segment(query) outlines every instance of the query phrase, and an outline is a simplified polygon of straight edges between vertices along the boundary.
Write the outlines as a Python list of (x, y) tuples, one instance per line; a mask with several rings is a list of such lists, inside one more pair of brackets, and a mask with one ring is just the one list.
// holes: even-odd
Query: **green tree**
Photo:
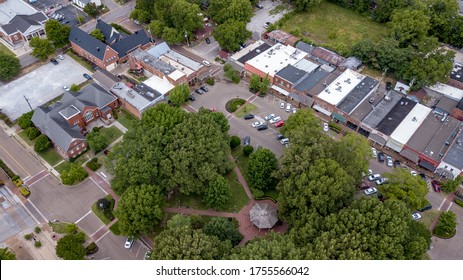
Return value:
[(33, 126), (33, 124), (31, 120), (33, 115), (34, 111), (30, 111), (30, 112), (22, 114), (18, 119), (18, 125), (22, 128), (20, 129), (25, 129)]
[(62, 183), (66, 185), (71, 185), (84, 180), (88, 175), (88, 174), (83, 167), (79, 164), (75, 163), (71, 163), (69, 170), (63, 171), (62, 171), (60, 175)]
[(292, 2), (297, 12), (304, 12), (310, 10), (310, 8), (311, 8), (321, 3), (321, 0), (292, 0)]
[(220, 126), (221, 131), (224, 133), (228, 133), (230, 126), (228, 121), (224, 114), (221, 112), (214, 112), (209, 109), (206, 109), (202, 107), (198, 110), (199, 115), (207, 115), (212, 118), (213, 121)]
[(261, 79), (258, 75), (253, 74), (251, 77), (250, 81), (249, 86), (250, 91), (254, 93), (259, 91), (260, 87)]
[(399, 200), (404, 202), (404, 203), (410, 210), (414, 211), (423, 207), (428, 203), (425, 197), (428, 192), (427, 183), (418, 176), (413, 176), (408, 170), (401, 168), (397, 168), (391, 173), (387, 173), (383, 174), (385, 178), (389, 179), (387, 184), (379, 185), (379, 190), (386, 198)]
[(298, 110), (296, 114), (292, 114), (285, 123), (281, 130), (283, 134), (293, 139), (293, 135), (302, 128), (306, 127), (310, 128), (314, 132), (321, 132), (320, 122), (318, 118), (316, 118), (310, 109), (301, 109), (303, 110)]
[(37, 152), (42, 152), (48, 150), (51, 146), (51, 142), (47, 136), (45, 135), (40, 135), (37, 139), (34, 145), (34, 150)]
[(249, 145), (247, 147), (246, 145), (243, 149), (243, 152), (245, 156), (249, 156), (254, 150), (253, 146)]
[(449, 193), (455, 192), (461, 184), (462, 182), (462, 176), (460, 175), (453, 180), (447, 180), (443, 183), (441, 184), (441, 188), (444, 192)]
[(407, 46), (412, 43), (416, 43), (422, 40), (427, 34), (431, 26), (428, 17), (423, 10), (418, 9), (414, 8), (408, 8), (394, 11), (391, 16), (391, 21), (387, 24), (390, 28), (392, 37), (399, 41), (402, 46)]
[(92, 30), (89, 34), (98, 40), (103, 42), (105, 41), (105, 37), (101, 30), (97, 28), (96, 28)]
[(59, 23), (57, 20), (51, 19), (45, 22), (45, 30), (47, 37), (53, 44), (55, 48), (59, 48), (63, 47), (69, 43), (70, 26), (63, 24)]
[(236, 51), (240, 49), (240, 44), (244, 42), (251, 34), (246, 28), (246, 23), (242, 21), (228, 21), (218, 26), (217, 26), (213, 32), (213, 36), (217, 41), (222, 49), (232, 51)]
[(222, 24), (228, 21), (235, 21), (244, 23), (249, 22), (253, 14), (252, 8), (251, 4), (249, 0), (210, 0), (209, 3), (208, 11), (210, 15), (214, 20), (217, 24)]
[(230, 141), (230, 145), (231, 149), (233, 149), (239, 146), (241, 142), (240, 138), (237, 136), (235, 135), (231, 137)]
[(251, 188), (263, 191), (274, 189), (277, 183), (276, 179), (272, 174), (277, 171), (278, 163), (275, 154), (267, 148), (258, 149), (250, 155), (247, 165), (248, 183)]
[(427, 226), (423, 223), (415, 221), (412, 221), (409, 226), (409, 234), (407, 237), (408, 240), (404, 242), (409, 245), (404, 248), (404, 259), (409, 260), (415, 260), (422, 259), (426, 251), (430, 248), (432, 235)]
[(94, 18), (98, 15), (99, 12), (98, 8), (96, 4), (92, 2), (88, 2), (84, 7), (83, 11), (89, 15), (90, 16)]
[(85, 17), (84, 16), (79, 14), (79, 15), (76, 16), (76, 18), (79, 23), (80, 24), (84, 22), (85, 21)]
[(262, 81), (259, 86), (260, 93), (262, 94), (266, 94), (268, 90), (269, 89), (271, 84), (269, 78), (267, 77), (269, 76), (265, 77)]
[(434, 230), (436, 234), (446, 235), (450, 235), (451, 234), (455, 231), (457, 223), (456, 218), (457, 218), (455, 213), (451, 211), (447, 211), (449, 212), (444, 212), (440, 215), (437, 227)]
[(33, 48), (32, 55), (42, 60), (46, 60), (47, 57), (55, 52), (55, 49), (53, 45), (48, 39), (43, 39), (38, 37), (34, 37), (29, 41), (29, 45)]
[(89, 146), (94, 152), (96, 154), (104, 149), (109, 145), (107, 137), (99, 132), (100, 131), (91, 131), (86, 137)]
[(149, 25), (149, 29), (152, 35), (156, 37), (161, 37), (163, 33), (163, 28), (164, 30), (165, 24), (161, 21), (157, 20), (153, 20)]
[(16, 76), (19, 72), (20, 68), (21, 68), (19, 60), (15, 57), (7, 54), (3, 52), (0, 52), (0, 80), (9, 80)]
[(0, 248), (0, 260), (16, 260), (16, 256), (13, 252), (12, 253), (8, 247), (4, 248)]
[(174, 28), (182, 34), (185, 35), (185, 32), (188, 36), (198, 29), (202, 27), (202, 18), (197, 15), (201, 12), (197, 4), (190, 3), (184, 0), (174, 0), (170, 12), (170, 18), (172, 22), (172, 27)]
[(231, 195), (231, 191), (230, 186), (228, 182), (223, 176), (218, 176), (210, 182), (205, 191), (204, 197), (204, 201), (209, 207), (217, 209), (222, 209), (229, 200)]
[(36, 138), (41, 134), (39, 130), (37, 128), (33, 127), (29, 127), (25, 130), (27, 137), (31, 140), (32, 140)]
[(175, 106), (179, 106), (186, 102), (190, 93), (190, 89), (188, 85), (184, 84), (180, 84), (182, 85), (178, 85), (173, 88), (169, 95), (169, 97), (171, 101)]
[(228, 220), (228, 219), (221, 217), (213, 217), (202, 229), (205, 234), (210, 236), (214, 236), (218, 237), (220, 241), (225, 241), (229, 240), (231, 242), (232, 246), (236, 246), (243, 238), (237, 227), (237, 223)]
[(154, 244), (150, 259), (157, 260), (215, 260), (220, 259), (229, 252), (231, 246), (230, 242), (222, 242), (215, 236), (206, 235), (202, 230), (193, 230), (190, 224), (186, 225), (181, 225), (175, 226), (171, 224), (168, 224), (168, 228), (160, 233), (157, 237), (154, 238)]
[(85, 247), (82, 245), (85, 241), (85, 236), (82, 232), (75, 234), (68, 234), (58, 240), (56, 247), (56, 252), (57, 256), (65, 260), (83, 260), (85, 255)]
[(175, 44), (179, 43), (183, 41), (184, 35), (180, 32), (174, 28), (168, 27), (164, 27), (163, 30), (163, 39), (169, 44)]
[(129, 236), (138, 236), (152, 232), (157, 225), (159, 224), (163, 217), (163, 207), (165, 203), (165, 198), (160, 187), (148, 185), (142, 185), (140, 186), (133, 186), (128, 188), (121, 197), (118, 207), (115, 211), (115, 215), (119, 221), (119, 228), (122, 233)]
[(70, 86), (70, 91), (77, 92), (82, 88), (78, 85), (74, 84), (73, 84)]

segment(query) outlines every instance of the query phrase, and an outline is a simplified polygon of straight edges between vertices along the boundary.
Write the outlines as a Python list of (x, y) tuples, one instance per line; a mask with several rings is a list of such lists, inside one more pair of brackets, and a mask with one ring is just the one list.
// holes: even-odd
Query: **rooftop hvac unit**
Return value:
[(152, 98), (156, 97), (155, 96), (154, 93), (153, 93), (149, 91), (146, 93), (146, 94)]
[(417, 122), (418, 120), (415, 116), (414, 118), (413, 116), (412, 121)]
[(330, 90), (329, 89), (325, 89), (325, 92), (330, 93)]
[(385, 101), (389, 101), (392, 99), (390, 97), (386, 95), (384, 98)]
[(342, 89), (342, 87), (340, 85), (337, 89), (336, 87), (336, 90), (341, 91)]
[(260, 49), (256, 49), (256, 53), (260, 53), (262, 51)]

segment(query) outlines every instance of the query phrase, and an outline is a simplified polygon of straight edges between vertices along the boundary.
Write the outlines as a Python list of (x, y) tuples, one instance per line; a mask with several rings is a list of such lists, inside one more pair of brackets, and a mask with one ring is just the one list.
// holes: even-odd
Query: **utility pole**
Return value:
[(187, 32), (185, 30), (185, 36), (187, 43), (188, 48), (190, 48), (189, 43)]
[(33, 109), (29, 102), (29, 101), (25, 96), (24, 94), (23, 96), (29, 106), (31, 110), (32, 112), (33, 110)]

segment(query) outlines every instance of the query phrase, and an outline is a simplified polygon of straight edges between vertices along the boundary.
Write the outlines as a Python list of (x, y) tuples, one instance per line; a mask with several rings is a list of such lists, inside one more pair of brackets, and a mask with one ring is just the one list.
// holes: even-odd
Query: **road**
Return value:
[(33, 56), (29, 53), (27, 53), (18, 57), (18, 58), (20, 62), (21, 68), (27, 67), (28, 66), (32, 64), (37, 61), (39, 59)]
[[(122, 6), (120, 6), (103, 15), (101, 18), (104, 21), (108, 23), (112, 23), (113, 22), (118, 23), (127, 19), (133, 9), (135, 5), (135, 1), (131, 1)], [(88, 32), (96, 27), (96, 20), (94, 19), (86, 23), (79, 27), (83, 30), (83, 31)]]

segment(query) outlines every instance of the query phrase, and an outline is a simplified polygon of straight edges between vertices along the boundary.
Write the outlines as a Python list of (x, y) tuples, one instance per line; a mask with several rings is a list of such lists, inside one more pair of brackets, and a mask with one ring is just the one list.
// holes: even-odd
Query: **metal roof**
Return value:
[(294, 88), (295, 89), (301, 92), (305, 92), (310, 90), (327, 76), (330, 74), (330, 73), (320, 68), (317, 69), (317, 70), (307, 76), (297, 84)]
[(393, 91), (389, 91), (373, 109), (363, 118), (362, 122), (371, 128), (376, 128), (379, 124), (394, 107), (399, 103), (403, 96)]
[(345, 58), (332, 51), (329, 50), (322, 47), (316, 47), (314, 51), (311, 54), (312, 57), (318, 58), (318, 59), (333, 65), (338, 66), (345, 60)]
[(380, 82), (370, 77), (366, 76), (347, 96), (337, 107), (348, 114), (349, 114), (366, 99), (369, 93), (373, 91), (376, 85)]
[(280, 77), (287, 81), (288, 81), (294, 84), (295, 83), (302, 78), (308, 73), (304, 71), (299, 69), (294, 66), (290, 65), (288, 65), (282, 69), (275, 74), (275, 75)]
[[(423, 122), (431, 111), (431, 109), (421, 104), (416, 104), (402, 120), (389, 137), (398, 143), (406, 144)], [(400, 118), (401, 113), (398, 113), (394, 116), (389, 117), (395, 117)], [(389, 122), (389, 119), (387, 119), (389, 124), (395, 122)], [(406, 106), (405, 104), (402, 106)]]
[(69, 37), (70, 42), (74, 43), (83, 49), (97, 58), (103, 60), (107, 45), (75, 26), (72, 26)]
[(253, 49), (249, 49), (245, 48), (248, 52), (237, 59), (237, 61), (243, 64), (243, 66), (246, 62), (247, 61), (253, 58), (263, 52), (264, 52), (270, 48), (271, 46), (265, 43), (262, 44)]

